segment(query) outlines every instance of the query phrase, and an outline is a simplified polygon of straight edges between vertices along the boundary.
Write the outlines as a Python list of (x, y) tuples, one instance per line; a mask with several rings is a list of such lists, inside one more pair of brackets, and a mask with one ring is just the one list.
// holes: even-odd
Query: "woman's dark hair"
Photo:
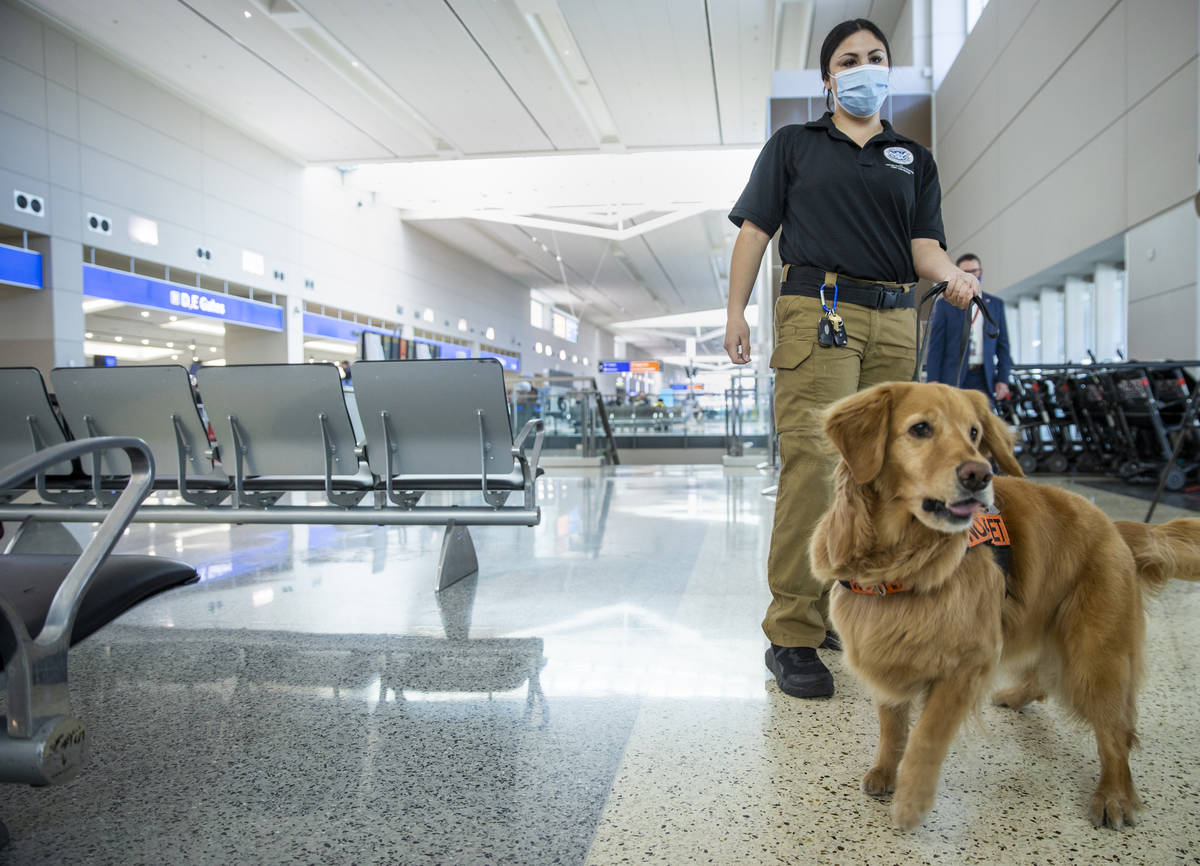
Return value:
[[(889, 66), (891, 65), (891, 57), (890, 46), (885, 35), (875, 23), (867, 19), (861, 18), (846, 20), (834, 27), (826, 37), (822, 45), (819, 59), (822, 82), (830, 77), (830, 64), (834, 51), (846, 38), (859, 31), (866, 30), (870, 32), (882, 42)], [(826, 85), (826, 103), (830, 110), (830, 91)]]

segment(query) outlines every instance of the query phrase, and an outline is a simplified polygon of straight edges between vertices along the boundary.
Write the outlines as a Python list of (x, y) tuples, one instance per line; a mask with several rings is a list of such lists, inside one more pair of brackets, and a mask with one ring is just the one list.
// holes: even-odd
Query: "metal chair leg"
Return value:
[(448, 523), (444, 534), (437, 574), (439, 591), (478, 571), (478, 562), (473, 542), (466, 526)]

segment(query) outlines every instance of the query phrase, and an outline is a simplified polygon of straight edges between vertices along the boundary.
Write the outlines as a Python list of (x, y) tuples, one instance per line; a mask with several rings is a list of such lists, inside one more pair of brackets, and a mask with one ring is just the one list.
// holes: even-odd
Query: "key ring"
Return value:
[(838, 301), (838, 294), (839, 286), (835, 281), (834, 290), (833, 308), (826, 307), (824, 290), (825, 286), (821, 285), (819, 292), (821, 305), (824, 312), (831, 314), (835, 314)]

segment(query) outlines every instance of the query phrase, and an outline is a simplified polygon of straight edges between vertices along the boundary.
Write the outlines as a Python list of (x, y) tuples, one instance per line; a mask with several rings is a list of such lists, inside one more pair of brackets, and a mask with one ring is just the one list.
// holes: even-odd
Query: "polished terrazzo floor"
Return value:
[[(432, 590), (440, 533), (432, 528), (135, 526), (119, 549), (176, 556), (198, 565), (203, 582), (151, 600), (72, 651), (72, 702), (92, 733), (92, 763), (74, 783), (55, 789), (6, 788), (0, 814), (14, 837), (6, 862), (25, 864), (313, 863), (318, 864), (639, 864), (1200, 863), (1200, 584), (1173, 584), (1150, 608), (1148, 667), (1133, 773), (1147, 808), (1138, 827), (1119, 833), (1091, 828), (1084, 811), (1098, 768), (1092, 737), (1045, 703), (1019, 713), (990, 708), (950, 749), (936, 807), (922, 828), (908, 835), (890, 829), (887, 804), (861, 794), (858, 781), (874, 754), (875, 717), (868, 697), (831, 653), (838, 694), (829, 701), (803, 702), (782, 695), (762, 665), (761, 616), (768, 597), (764, 569), (773, 503), (760, 492), (769, 481), (757, 473), (730, 476), (719, 467), (628, 467), (604, 475), (542, 479), (543, 522), (536, 528), (474, 528), (481, 572), (438, 596)], [(1078, 486), (1114, 517), (1141, 519), (1146, 502)], [(1156, 521), (1181, 513), (1161, 506)]]

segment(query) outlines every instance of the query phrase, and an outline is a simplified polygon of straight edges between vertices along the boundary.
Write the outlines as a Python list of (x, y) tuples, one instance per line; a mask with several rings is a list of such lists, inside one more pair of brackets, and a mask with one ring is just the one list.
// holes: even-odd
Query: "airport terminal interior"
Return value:
[[(984, 703), (950, 744), (933, 808), (914, 831), (894, 829), (890, 799), (862, 792), (880, 733), (871, 693), (838, 649), (817, 650), (835, 680), (832, 698), (788, 696), (764, 664), (768, 561), (781, 467), (771, 360), (783, 263), (775, 238), (749, 297), (750, 363), (734, 366), (724, 348), (736, 226), (728, 217), (769, 137), (826, 112), (819, 58), (825, 35), (842, 20), (867, 17), (888, 37), (890, 74), (881, 118), (936, 159), (948, 255), (974, 255), (983, 290), (1001, 300), (1013, 372), (994, 409), (1013, 432), (1017, 462), (1030, 480), (1081, 495), (1114, 520), (1163, 522), (1200, 513), (1200, 17), (1196, 0), (33, 0), (0, 0), (0, 609), (5, 627), (0, 863), (28, 864), (1175, 864), (1200, 863), (1200, 583), (1177, 580), (1146, 602), (1146, 646), (1131, 775), (1144, 807), (1124, 830), (1092, 826), (1088, 804), (1101, 770), (1093, 731), (1052, 700), (1013, 710)], [(60, 635), (73, 574), (97, 572)]]

